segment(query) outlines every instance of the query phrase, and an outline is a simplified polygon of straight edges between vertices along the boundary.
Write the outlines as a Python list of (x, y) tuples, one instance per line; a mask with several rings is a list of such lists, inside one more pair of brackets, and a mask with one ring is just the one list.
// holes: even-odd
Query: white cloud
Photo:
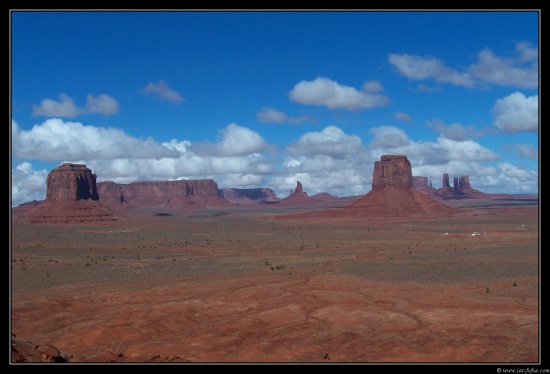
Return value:
[(74, 99), (63, 93), (59, 95), (59, 101), (55, 101), (50, 99), (44, 99), (39, 106), (33, 106), (33, 116), (39, 116), (73, 118), (81, 114), (100, 114), (108, 116), (117, 113), (119, 110), (119, 105), (117, 101), (108, 95), (104, 94), (94, 97), (91, 95), (87, 95), (87, 102), (85, 108), (80, 108), (74, 104)]
[[(516, 43), (513, 57), (504, 58), (496, 56), (491, 50), (487, 49), (479, 52), (477, 62), (469, 66), (463, 73), (447, 66), (439, 59), (435, 57), (424, 57), (404, 53), (400, 54), (390, 54), (387, 61), (398, 70), (400, 74), (411, 80), (420, 80), (433, 79), (441, 83), (448, 83), (458, 86), (473, 88), (484, 83), (525, 88), (538, 88), (538, 49), (524, 41)], [(421, 85), (417, 90), (423, 92), (430, 92), (434, 89)]]
[(374, 139), (370, 145), (372, 147), (381, 148), (394, 149), (409, 145), (412, 143), (404, 131), (398, 128), (391, 126), (379, 126), (379, 127), (370, 128), (370, 132), (374, 135)]
[(336, 158), (341, 158), (348, 154), (360, 151), (361, 147), (361, 138), (355, 135), (347, 135), (339, 128), (335, 126), (328, 126), (320, 132), (310, 132), (303, 135), (296, 141), (291, 143), (286, 150), (289, 154), (297, 154), (310, 156), (315, 155), (327, 155)]
[(499, 159), (499, 155), (475, 142), (470, 140), (460, 141), (451, 140), (444, 137), (439, 137), (438, 142), (447, 152), (449, 156), (449, 159), (453, 160), (466, 162), (471, 161), (494, 161)]
[(84, 125), (78, 122), (66, 122), (57, 118), (45, 120), (41, 125), (36, 125), (29, 131), (21, 130), (16, 122), (12, 120), (12, 153), (15, 157), (27, 159), (38, 159), (52, 161), (86, 159), (146, 158), (175, 157), (179, 156), (178, 152), (167, 148), (151, 139), (137, 139), (130, 136), (119, 129), (113, 128), (104, 128)]
[(141, 91), (144, 95), (148, 96), (152, 96), (157, 99), (171, 102), (175, 104), (179, 104), (183, 102), (184, 98), (176, 91), (170, 88), (167, 83), (163, 81), (159, 81), (156, 85), (151, 82), (143, 89)]
[(395, 118), (400, 121), (403, 121), (410, 124), (411, 122), (412, 124), (412, 120), (410, 115), (406, 113), (401, 112), (397, 112), (395, 115)]
[(208, 155), (226, 157), (245, 155), (263, 152), (271, 148), (265, 140), (256, 132), (234, 123), (219, 131), (219, 141), (214, 144), (206, 142), (194, 144), (191, 147), (195, 153), (204, 156)]
[(450, 83), (456, 86), (473, 87), (474, 83), (470, 76), (466, 73), (460, 73), (453, 69), (447, 67), (443, 62), (438, 59), (433, 57), (425, 58), (416, 55), (402, 54), (390, 54), (388, 60), (393, 65), (394, 65), (401, 74), (411, 80), (422, 80), (432, 78), (439, 82), (446, 83)]
[(511, 86), (525, 88), (534, 88), (538, 87), (538, 49), (534, 48), (527, 42), (516, 43), (516, 58), (502, 58), (495, 56), (493, 52), (489, 50), (484, 50), (478, 53), (478, 62), (470, 67), (470, 71), (473, 76), (483, 81), (503, 86)]
[(492, 109), (495, 118), (493, 124), (501, 130), (505, 132), (514, 132), (525, 131), (534, 132), (538, 131), (538, 95), (527, 97), (522, 92), (516, 92), (501, 99), (497, 100)]
[(443, 137), (450, 140), (459, 141), (463, 141), (468, 140), (476, 136), (476, 132), (474, 126), (469, 126), (467, 127), (457, 123), (449, 125), (447, 125), (440, 121), (436, 120), (437, 121), (428, 121), (427, 126), (432, 128), (436, 130), (441, 133)]
[(363, 85), (363, 92), (352, 87), (341, 85), (335, 81), (323, 77), (319, 77), (312, 81), (302, 81), (295, 85), (293, 89), (289, 92), (289, 98), (293, 101), (301, 104), (310, 105), (326, 106), (330, 109), (337, 109), (358, 110), (383, 106), (389, 104), (389, 99), (385, 96), (371, 92), (374, 90), (378, 91), (382, 89), (381, 85), (377, 82), (368, 82)]
[(315, 122), (315, 120), (307, 116), (295, 117), (289, 117), (284, 113), (275, 109), (270, 107), (266, 107), (261, 110), (257, 115), (257, 119), (262, 122), (281, 123), (287, 123), (298, 124), (306, 122)]
[(49, 171), (43, 170), (34, 170), (32, 166), (29, 162), (23, 162), (12, 169), (11, 192), (12, 206), (17, 206), (25, 202), (35, 200), (39, 201), (45, 199), (46, 189), (46, 178)]
[[(470, 178), (470, 180), (472, 187), (487, 193), (503, 193), (503, 186), (507, 187), (505, 193), (517, 194), (534, 193), (538, 192), (539, 188), (538, 172), (535, 170), (530, 170), (507, 163), (499, 163), (494, 174), (481, 175), (474, 179)], [(474, 180), (476, 184), (472, 184)]]
[(498, 165), (500, 171), (505, 178), (518, 180), (529, 179), (533, 177), (533, 172), (516, 166), (509, 163), (502, 163)]
[(56, 101), (49, 99), (45, 99), (41, 102), (40, 106), (33, 106), (33, 115), (36, 116), (62, 117), (69, 118), (74, 118), (80, 114), (80, 110), (74, 103), (73, 99), (63, 93), (58, 96), (60, 101)]
[(95, 98), (91, 95), (87, 95), (87, 102), (86, 107), (81, 112), (88, 113), (94, 113), (106, 115), (111, 115), (117, 113), (119, 110), (119, 106), (118, 102), (111, 97), (104, 94), (102, 94)]

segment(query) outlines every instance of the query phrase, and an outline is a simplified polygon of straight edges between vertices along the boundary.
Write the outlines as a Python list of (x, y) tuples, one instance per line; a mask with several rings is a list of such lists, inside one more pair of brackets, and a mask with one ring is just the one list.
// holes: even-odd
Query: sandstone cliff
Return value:
[(126, 209), (168, 207), (169, 208), (188, 208), (193, 209), (198, 208), (231, 206), (230, 203), (219, 196), (217, 183), (209, 178), (204, 180), (153, 181), (141, 182), (135, 182), (128, 184), (120, 184), (109, 181), (96, 183), (100, 201), (109, 206), (115, 209)]
[(406, 156), (402, 155), (383, 155), (380, 160), (375, 162), (373, 175), (372, 190), (346, 208), (347, 212), (352, 215), (381, 216), (407, 216), (421, 214), (447, 214), (452, 212), (453, 208), (443, 204), (414, 189), (411, 165)]
[(55, 168), (48, 174), (46, 182), (47, 188), (46, 201), (55, 202), (60, 202), (75, 201), (83, 199), (99, 200), (96, 188), (96, 175), (92, 174), (91, 170), (82, 164), (76, 164), (66, 163)]
[(403, 189), (407, 190), (413, 187), (413, 180), (411, 170), (411, 164), (405, 155), (382, 155), (380, 161), (376, 161), (374, 165), (374, 170), (373, 174), (372, 187), (373, 190), (381, 190), (388, 186), (392, 186), (398, 189)]
[(118, 220), (121, 216), (98, 201), (98, 194), (96, 186), (96, 177), (86, 165), (66, 163), (53, 169), (48, 175), (46, 180), (47, 192), (45, 201), (37, 203), (35, 207), (21, 215), (34, 223), (93, 223), (112, 222)]

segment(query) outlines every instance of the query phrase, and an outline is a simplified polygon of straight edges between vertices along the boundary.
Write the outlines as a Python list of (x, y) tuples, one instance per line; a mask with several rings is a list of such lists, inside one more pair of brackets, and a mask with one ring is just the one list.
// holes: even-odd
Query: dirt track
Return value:
[(210, 209), (194, 212), (175, 210), (143, 210), (110, 226), (52, 226), (12, 220), (11, 331), (19, 338), (50, 344), (71, 355), (71, 362), (364, 362), (430, 362), (535, 363), (539, 361), (539, 232), (537, 207), (507, 207), (464, 209), (459, 214), (421, 219), (330, 218), (326, 213), (319, 218), (279, 219), (280, 210)]

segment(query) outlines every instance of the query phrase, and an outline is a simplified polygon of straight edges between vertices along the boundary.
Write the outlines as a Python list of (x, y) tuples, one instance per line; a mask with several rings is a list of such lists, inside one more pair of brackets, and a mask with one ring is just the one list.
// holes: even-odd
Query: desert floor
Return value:
[(539, 361), (539, 206), (478, 201), (453, 203), (461, 212), (449, 216), (401, 218), (381, 217), (354, 217), (293, 219), (288, 215), (305, 209), (257, 208), (205, 209), (198, 211), (150, 209), (136, 211), (112, 225), (56, 225), (32, 224), (20, 218), (12, 218), (10, 272), (11, 333), (22, 339), (53, 345), (70, 356), (72, 362), (303, 363), (535, 363)]

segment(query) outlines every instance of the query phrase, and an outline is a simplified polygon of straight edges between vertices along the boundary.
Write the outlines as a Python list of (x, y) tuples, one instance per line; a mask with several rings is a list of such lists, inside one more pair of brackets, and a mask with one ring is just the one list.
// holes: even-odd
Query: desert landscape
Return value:
[[(262, 203), (253, 201), (258, 191), (243, 193), (246, 203), (238, 204), (236, 191), (224, 192), (234, 200), (224, 199), (210, 181), (136, 185), (95, 184), (95, 176), (83, 166), (63, 166), (48, 176), (47, 200), (12, 209), (10, 274), (11, 332), (11, 363), (359, 363), (470, 363), (535, 364), (540, 362), (539, 265), (539, 205), (538, 196), (487, 195), (471, 189), (467, 177), (454, 180), (467, 188), (453, 199), (448, 185), (444, 193), (424, 193), (414, 189), (410, 163), (405, 156), (385, 155), (375, 165), (371, 193), (354, 197), (308, 196), (300, 182), (287, 198), (279, 199), (261, 190)], [(165, 191), (143, 197), (143, 191)]]

